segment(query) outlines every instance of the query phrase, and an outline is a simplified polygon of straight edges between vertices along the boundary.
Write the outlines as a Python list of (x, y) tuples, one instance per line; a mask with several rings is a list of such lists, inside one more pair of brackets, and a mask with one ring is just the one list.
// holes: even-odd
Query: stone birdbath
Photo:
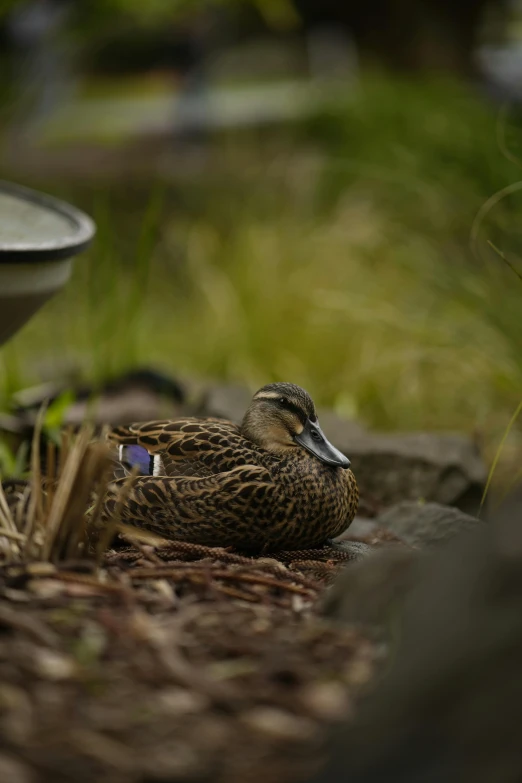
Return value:
[(70, 277), (73, 257), (88, 247), (95, 233), (95, 225), (87, 215), (67, 203), (50, 196), (13, 183), (0, 180), (0, 347), (14, 334), (41, 308), (43, 304), (61, 289)]

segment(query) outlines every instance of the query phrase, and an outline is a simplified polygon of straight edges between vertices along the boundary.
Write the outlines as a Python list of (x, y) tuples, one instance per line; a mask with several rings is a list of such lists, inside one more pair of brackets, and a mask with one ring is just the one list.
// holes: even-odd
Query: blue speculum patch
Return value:
[(119, 451), (120, 460), (124, 468), (129, 471), (137, 467), (140, 473), (144, 475), (152, 475), (153, 471), (153, 458), (144, 447), (137, 445), (121, 445)]

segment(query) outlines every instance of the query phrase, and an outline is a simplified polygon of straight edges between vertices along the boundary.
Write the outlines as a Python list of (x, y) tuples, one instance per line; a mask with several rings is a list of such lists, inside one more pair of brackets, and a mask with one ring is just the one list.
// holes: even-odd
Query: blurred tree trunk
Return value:
[(475, 69), (473, 54), (478, 41), (482, 21), (487, 10), (493, 6), (497, 12), (507, 18), (508, 6), (507, 0), (367, 0), (295, 0), (295, 4), (307, 27), (333, 21), (346, 28), (353, 36), (362, 58), (376, 61), (397, 70), (418, 70), (449, 71), (465, 76), (473, 74)]

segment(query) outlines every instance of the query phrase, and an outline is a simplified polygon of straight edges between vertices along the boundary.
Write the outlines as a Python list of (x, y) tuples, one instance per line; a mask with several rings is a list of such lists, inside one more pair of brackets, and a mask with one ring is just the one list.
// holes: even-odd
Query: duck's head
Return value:
[(326, 464), (347, 469), (351, 462), (327, 440), (319, 425), (313, 401), (307, 392), (299, 386), (288, 383), (273, 383), (263, 387), (255, 394), (242, 422), (242, 431), (245, 436), (262, 448), (269, 451), (282, 454), (294, 449), (304, 449)]

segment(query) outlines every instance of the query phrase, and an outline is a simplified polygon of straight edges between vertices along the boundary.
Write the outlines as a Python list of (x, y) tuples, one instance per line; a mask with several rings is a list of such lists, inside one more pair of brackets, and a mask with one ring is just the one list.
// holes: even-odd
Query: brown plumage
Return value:
[[(252, 551), (270, 551), (318, 546), (343, 532), (354, 518), (358, 502), (358, 488), (347, 459), (328, 442), (320, 429), (313, 402), (306, 392), (294, 384), (279, 383), (266, 386), (257, 391), (240, 427), (225, 420), (188, 418), (171, 421), (159, 421), (116, 428), (108, 438), (120, 447), (120, 457), (131, 464), (129, 446), (139, 445), (149, 453), (140, 462), (143, 468), (150, 454), (150, 474), (132, 478), (132, 488), (122, 511), (122, 522), (151, 532), (163, 537), (214, 546), (229, 546)], [(114, 509), (119, 481), (115, 481), (105, 503), (105, 515), (110, 516)]]

